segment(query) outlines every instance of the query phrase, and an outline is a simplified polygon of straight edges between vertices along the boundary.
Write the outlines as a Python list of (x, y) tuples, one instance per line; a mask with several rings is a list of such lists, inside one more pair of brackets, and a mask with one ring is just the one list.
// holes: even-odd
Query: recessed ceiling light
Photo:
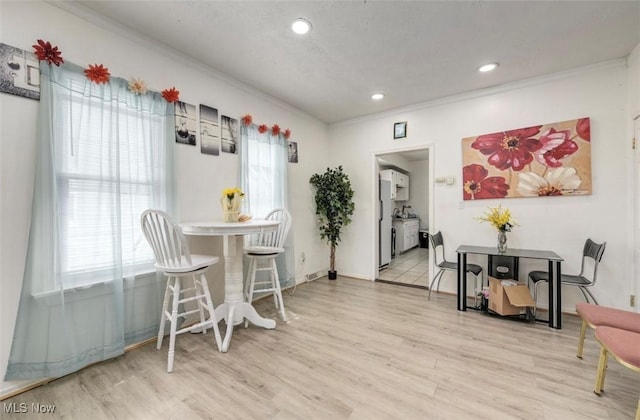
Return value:
[(292, 22), (292, 23), (291, 27), (294, 32), (301, 35), (308, 33), (311, 29), (311, 23), (307, 20), (301, 17), (296, 19)]
[(384, 98), (384, 94), (382, 93), (375, 93), (371, 95), (371, 99), (376, 100), (380, 100)]
[(495, 63), (488, 63), (490, 64), (486, 64), (478, 68), (478, 71), (481, 72), (489, 72), (497, 68), (499, 64)]

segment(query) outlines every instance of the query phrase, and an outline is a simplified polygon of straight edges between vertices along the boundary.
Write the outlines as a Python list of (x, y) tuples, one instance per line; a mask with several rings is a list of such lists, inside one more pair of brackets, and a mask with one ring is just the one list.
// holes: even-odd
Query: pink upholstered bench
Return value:
[(582, 319), (582, 323), (579, 340), (577, 353), (577, 357), (582, 359), (586, 329), (587, 325), (594, 329), (599, 326), (607, 326), (640, 333), (640, 313), (617, 309), (588, 303), (580, 303), (576, 304), (576, 310), (578, 314)]
[[(594, 391), (597, 395), (601, 395), (603, 389), (607, 365), (608, 354), (610, 354), (622, 365), (635, 371), (640, 373), (640, 333), (606, 326), (597, 326), (595, 330), (595, 338), (602, 345), (599, 361)], [(640, 420), (640, 397), (639, 399), (635, 419)]]

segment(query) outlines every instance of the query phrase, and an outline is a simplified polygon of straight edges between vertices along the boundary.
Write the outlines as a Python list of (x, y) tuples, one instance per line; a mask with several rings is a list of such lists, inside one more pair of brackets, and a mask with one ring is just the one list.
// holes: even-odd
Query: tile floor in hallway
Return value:
[(418, 286), (426, 288), (428, 285), (428, 249), (417, 247), (401, 254), (392, 259), (389, 267), (380, 271), (377, 279), (407, 285)]

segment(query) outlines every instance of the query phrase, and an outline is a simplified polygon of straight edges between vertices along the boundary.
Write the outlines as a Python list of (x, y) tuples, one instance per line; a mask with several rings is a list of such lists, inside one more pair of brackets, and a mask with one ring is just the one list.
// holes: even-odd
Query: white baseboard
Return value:
[(50, 381), (50, 379), (38, 380), (17, 381), (13, 382), (3, 382), (0, 391), (0, 401), (14, 396), (21, 393), (29, 390), (42, 384)]

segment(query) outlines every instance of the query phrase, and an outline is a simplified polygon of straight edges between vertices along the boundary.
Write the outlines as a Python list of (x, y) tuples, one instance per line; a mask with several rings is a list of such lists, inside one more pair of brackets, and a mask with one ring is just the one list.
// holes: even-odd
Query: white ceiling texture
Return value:
[[(640, 41), (640, 1), (284, 1), (91, 1), (54, 3), (65, 9), (105, 19), (203, 64), (212, 70), (274, 97), (330, 124), (449, 96), (561, 71), (626, 57)], [(299, 36), (290, 31), (290, 23), (299, 16), (308, 19), (313, 25), (310, 34)], [(488, 62), (499, 62), (499, 67), (492, 73), (479, 73), (476, 68)], [(370, 94), (380, 91), (386, 95), (382, 101), (372, 102)]]

